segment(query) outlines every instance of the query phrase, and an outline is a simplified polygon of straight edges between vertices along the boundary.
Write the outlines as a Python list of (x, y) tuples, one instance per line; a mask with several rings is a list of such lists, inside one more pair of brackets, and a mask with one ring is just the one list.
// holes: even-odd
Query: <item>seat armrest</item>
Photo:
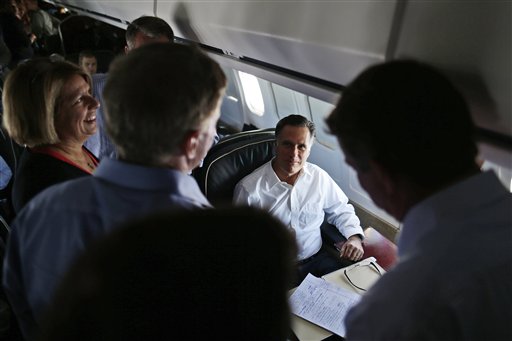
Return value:
[[(363, 259), (370, 257), (375, 257), (379, 265), (387, 271), (397, 262), (397, 248), (395, 244), (390, 241), (372, 227), (369, 227), (364, 230), (365, 238), (363, 241), (363, 246), (364, 250)], [(346, 241), (336, 228), (331, 225), (340, 235), (343, 240), (334, 241), (334, 248), (341, 248)]]

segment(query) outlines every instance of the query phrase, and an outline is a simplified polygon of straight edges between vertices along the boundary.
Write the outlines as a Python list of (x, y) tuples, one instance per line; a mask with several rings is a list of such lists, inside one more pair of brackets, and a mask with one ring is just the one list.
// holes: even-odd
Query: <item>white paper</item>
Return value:
[(344, 320), (349, 309), (357, 303), (361, 299), (361, 295), (347, 290), (325, 280), (309, 274), (304, 280), (296, 289), (289, 299), (290, 306), (293, 313), (336, 334), (344, 337), (346, 332)]

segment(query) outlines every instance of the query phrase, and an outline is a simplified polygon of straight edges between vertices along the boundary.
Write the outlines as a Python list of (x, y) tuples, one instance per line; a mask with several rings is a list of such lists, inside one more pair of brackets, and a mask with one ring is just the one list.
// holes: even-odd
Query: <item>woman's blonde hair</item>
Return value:
[(30, 147), (41, 145), (53, 144), (59, 142), (59, 137), (54, 124), (60, 101), (60, 96), (65, 83), (74, 75), (82, 76), (91, 87), (91, 77), (75, 64), (65, 61), (53, 61), (48, 58), (37, 58), (22, 63), (9, 73), (4, 85), (2, 100), (4, 109), (3, 116), (3, 124), (8, 133), (18, 144)]

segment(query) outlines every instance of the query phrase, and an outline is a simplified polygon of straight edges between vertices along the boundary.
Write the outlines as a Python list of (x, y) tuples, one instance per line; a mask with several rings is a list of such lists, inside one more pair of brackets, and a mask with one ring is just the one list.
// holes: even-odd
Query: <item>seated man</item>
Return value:
[(114, 61), (104, 92), (106, 127), (119, 153), (119, 159), (104, 158), (93, 174), (78, 181), (69, 181), (43, 191), (30, 202), (15, 219), (9, 239), (5, 262), (3, 285), (25, 336), (29, 338), (38, 325), (53, 294), (55, 286), (76, 255), (87, 248), (89, 242), (115, 229), (121, 222), (167, 207), (177, 207), (189, 209), (211, 206), (200, 190), (196, 182), (188, 173), (199, 164), (212, 144), (226, 82), (225, 76), (219, 65), (197, 48), (175, 44), (148, 44)]
[(40, 55), (48, 55), (57, 51), (54, 51), (55, 46), (48, 46), (50, 38), (58, 36), (60, 20), (58, 19), (39, 7), (38, 0), (24, 0), (24, 3), (28, 11), (28, 15), (30, 20), (30, 26), (31, 32), (36, 38), (37, 53)]
[[(290, 312), (288, 304), (288, 288), (292, 279), (295, 245), (285, 226), (266, 212), (251, 208), (226, 208), (188, 212), (184, 211), (159, 213), (127, 224), (93, 246), (81, 256), (64, 278), (44, 324), (42, 340), (159, 340), (163, 339), (188, 340), (286, 340), (290, 329)], [(260, 253), (262, 244), (267, 252)]]
[(97, 73), (97, 59), (93, 52), (89, 50), (84, 50), (79, 53), (78, 63), (81, 68), (91, 76)]
[(352, 261), (359, 261), (363, 254), (362, 239), (364, 235), (359, 220), (355, 214), (353, 206), (348, 203), (348, 198), (330, 176), (318, 166), (307, 162), (315, 136), (315, 128), (314, 123), (299, 115), (290, 115), (280, 120), (275, 128), (276, 144), (276, 157), (241, 180), (235, 187), (233, 200), (235, 204), (254, 206), (266, 209), (284, 223), (296, 237), (298, 248), (298, 272), (297, 285), (310, 273), (318, 277), (341, 268), (344, 264), (340, 260), (332, 256), (323, 248), (320, 227), (326, 216), (328, 222), (336, 226), (347, 240), (341, 249), (339, 256)]

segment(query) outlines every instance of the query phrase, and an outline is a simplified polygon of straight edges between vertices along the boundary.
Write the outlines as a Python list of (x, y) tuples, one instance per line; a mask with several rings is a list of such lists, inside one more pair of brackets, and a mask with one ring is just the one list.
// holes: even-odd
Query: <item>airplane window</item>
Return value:
[(308, 97), (311, 112), (313, 121), (318, 128), (316, 133), (318, 142), (333, 150), (338, 148), (338, 144), (337, 140), (335, 136), (328, 133), (325, 123), (325, 119), (330, 113), (334, 108), (334, 105), (330, 103), (311, 97)]
[(274, 83), (272, 83), (272, 89), (273, 91), (279, 118), (285, 117), (291, 114), (299, 114), (308, 118), (311, 119), (308, 106), (307, 101), (306, 95)]
[(325, 118), (334, 108), (333, 104), (317, 99), (274, 83), (271, 83), (278, 113), (280, 119), (291, 114), (299, 114), (304, 116), (313, 121), (317, 128), (316, 138), (317, 142), (333, 150), (337, 148), (338, 145), (335, 137), (327, 132), (325, 126)]
[(247, 106), (255, 115), (261, 116), (265, 113), (265, 108), (262, 94), (257, 77), (238, 70), (244, 96)]
[[(222, 104), (221, 109), (221, 113), (220, 124), (226, 127), (226, 126), (230, 128), (234, 131), (242, 131), (244, 121), (242, 105), (240, 98), (240, 93), (237, 84), (235, 73), (234, 69), (222, 67), (227, 79), (227, 85), (225, 95)], [(219, 129), (218, 128), (218, 133), (220, 134)]]

